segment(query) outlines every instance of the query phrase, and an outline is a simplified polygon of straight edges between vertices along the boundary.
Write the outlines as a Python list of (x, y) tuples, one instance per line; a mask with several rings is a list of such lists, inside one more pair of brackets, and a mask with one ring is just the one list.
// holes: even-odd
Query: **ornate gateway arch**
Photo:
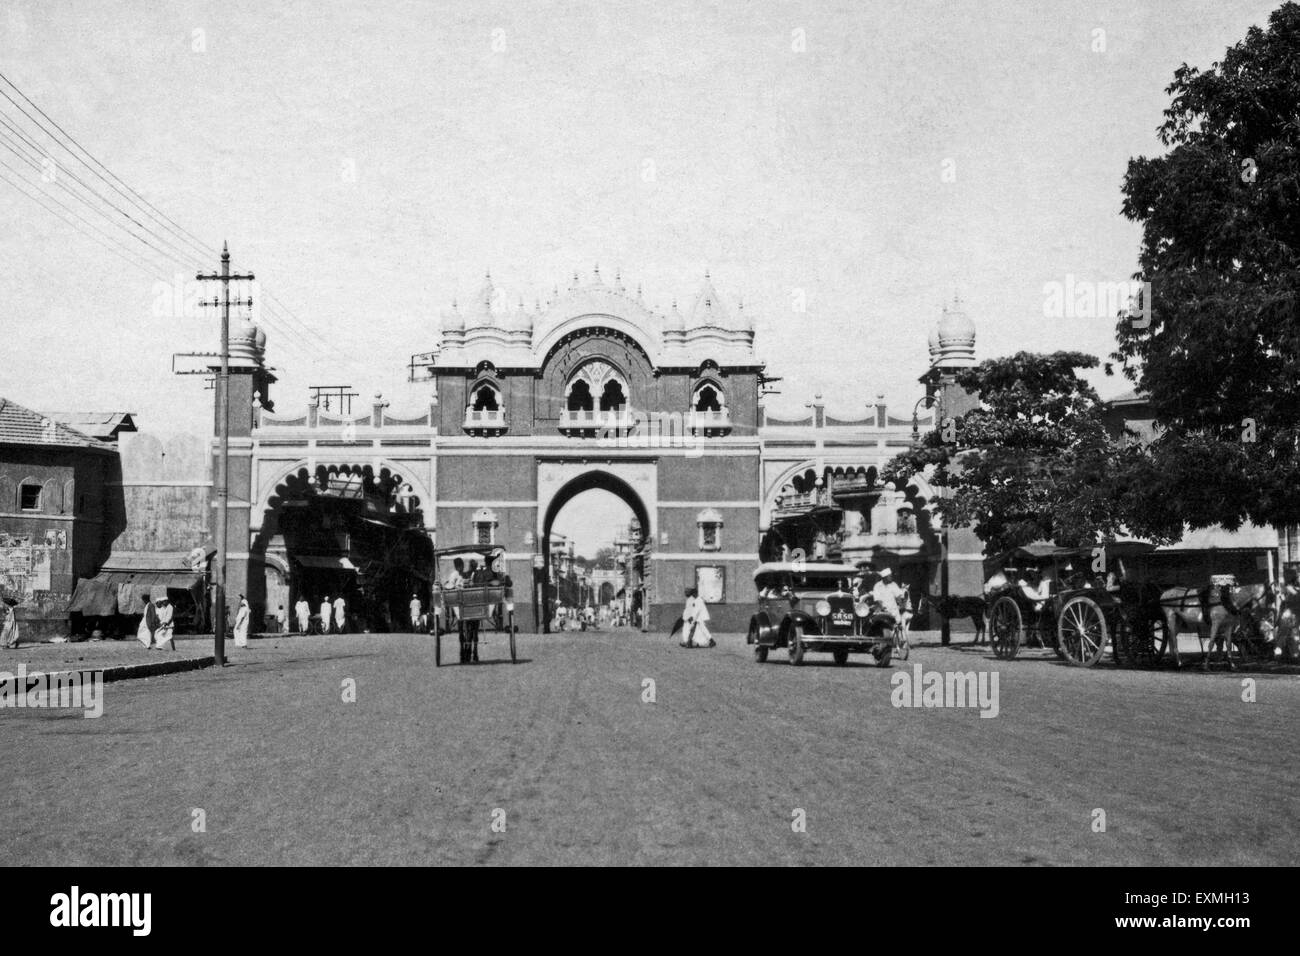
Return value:
[[(533, 581), (533, 566), (549, 559), (551, 523), (564, 500), (587, 488), (610, 488), (630, 503), (643, 536), (645, 626), (662, 627), (677, 617), (684, 588), (695, 585), (698, 573), (724, 584), (712, 611), (719, 627), (743, 629), (754, 596), (751, 577), (759, 513), (761, 441), (758, 434), (760, 363), (754, 356), (752, 322), (741, 309), (726, 311), (707, 275), (688, 316), (676, 308), (658, 314), (616, 279), (608, 285), (597, 272), (590, 283), (573, 282), (543, 307), (503, 314), (491, 307), (498, 296), (490, 277), (467, 309), (454, 306), (441, 315), (441, 348), (427, 355), (422, 366), (436, 393), (437, 461), (433, 510), (441, 543), (473, 539), (475, 510), (487, 505), (496, 513), (496, 542), (506, 549), (509, 571), (516, 582)], [(718, 513), (723, 530), (702, 547), (698, 517), (706, 508)], [(489, 375), (498, 407), (489, 414), (475, 408), (478, 383)]]
[[(273, 415), (268, 391), (275, 380), (264, 364), (265, 334), (249, 324), (231, 341), (229, 599), (247, 593), (257, 615), (316, 589), (349, 586), (348, 574), (394, 577), (390, 590), (427, 591), (433, 568), (418, 556), (433, 546), (487, 542), (502, 549), (517, 590), (516, 621), (535, 629), (547, 608), (526, 598), (530, 581), (544, 580), (552, 521), (565, 500), (588, 488), (607, 488), (626, 500), (637, 515), (638, 541), (626, 541), (639, 569), (646, 628), (663, 628), (678, 615), (684, 588), (707, 582), (716, 630), (744, 630), (756, 596), (751, 577), (756, 561), (819, 531), (801, 517), (835, 504), (848, 516), (838, 533), (841, 552), (887, 551), (912, 561), (918, 585), (934, 581), (939, 550), (925, 510), (932, 493), (921, 481), (893, 490), (878, 481), (879, 468), (911, 440), (912, 419), (889, 415), (881, 396), (858, 413), (836, 416), (817, 396), (803, 419), (767, 417), (760, 403), (764, 366), (755, 356), (753, 319), (740, 308), (726, 309), (707, 275), (689, 310), (656, 311), (617, 279), (607, 284), (597, 273), (532, 309), (501, 310), (490, 276), (471, 303), (442, 312), (439, 348), (412, 358), (411, 379), (428, 384), (427, 405), (395, 415), (378, 394), (369, 408), (344, 418), (312, 404), (300, 415)], [(950, 368), (973, 361), (973, 327), (959, 314), (945, 312), (931, 344), (930, 388), (939, 388)]]

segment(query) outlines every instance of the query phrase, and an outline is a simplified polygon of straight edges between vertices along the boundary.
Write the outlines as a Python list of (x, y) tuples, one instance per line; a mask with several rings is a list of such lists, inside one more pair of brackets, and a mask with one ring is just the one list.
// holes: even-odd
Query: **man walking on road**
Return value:
[(333, 604), (334, 612), (334, 621), (337, 632), (341, 634), (346, 632), (346, 602), (341, 594), (335, 600)]
[(412, 594), (409, 607), (410, 615), (410, 622), (413, 630), (419, 633), (422, 613), (422, 606), (417, 594)]
[(295, 608), (299, 632), (305, 634), (308, 632), (310, 621), (310, 607), (305, 597), (300, 597), (295, 606)]

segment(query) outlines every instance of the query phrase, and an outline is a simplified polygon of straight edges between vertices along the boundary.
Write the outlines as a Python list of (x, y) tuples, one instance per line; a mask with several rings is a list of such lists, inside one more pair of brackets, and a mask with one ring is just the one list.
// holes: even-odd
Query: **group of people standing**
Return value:
[(342, 595), (336, 596), (332, 602), (327, 594), (322, 596), (319, 606), (318, 630), (313, 627), (312, 614), (312, 606), (305, 596), (300, 596), (295, 606), (295, 615), (300, 633), (319, 633), (323, 634), (336, 633), (347, 633), (347, 602)]

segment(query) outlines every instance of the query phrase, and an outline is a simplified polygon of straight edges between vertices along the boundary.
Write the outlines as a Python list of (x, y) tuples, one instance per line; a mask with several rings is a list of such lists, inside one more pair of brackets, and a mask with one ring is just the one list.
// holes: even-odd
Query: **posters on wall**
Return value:
[(724, 602), (725, 590), (725, 569), (720, 566), (696, 566), (696, 588), (700, 598), (707, 604), (716, 604)]
[(60, 549), (66, 550), (66, 531), (48, 532), (39, 546), (33, 546), (31, 534), (0, 533), (0, 592), (18, 599), (24, 604), (31, 603), (38, 592), (48, 592), (50, 588), (51, 557), (53, 550)]

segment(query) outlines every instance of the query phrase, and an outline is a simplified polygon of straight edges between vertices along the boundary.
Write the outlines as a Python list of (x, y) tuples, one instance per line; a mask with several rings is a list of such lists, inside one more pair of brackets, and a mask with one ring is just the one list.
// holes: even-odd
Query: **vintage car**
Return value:
[(759, 593), (758, 608), (751, 618), (747, 634), (747, 643), (753, 646), (756, 660), (761, 663), (766, 661), (770, 649), (785, 647), (791, 664), (800, 665), (809, 651), (830, 652), (838, 665), (846, 664), (849, 654), (870, 652), (880, 667), (890, 666), (894, 646), (893, 619), (885, 615), (873, 614), (869, 601), (856, 601), (850, 585), (858, 570), (852, 565), (824, 562), (797, 561), (764, 563), (753, 574)]

